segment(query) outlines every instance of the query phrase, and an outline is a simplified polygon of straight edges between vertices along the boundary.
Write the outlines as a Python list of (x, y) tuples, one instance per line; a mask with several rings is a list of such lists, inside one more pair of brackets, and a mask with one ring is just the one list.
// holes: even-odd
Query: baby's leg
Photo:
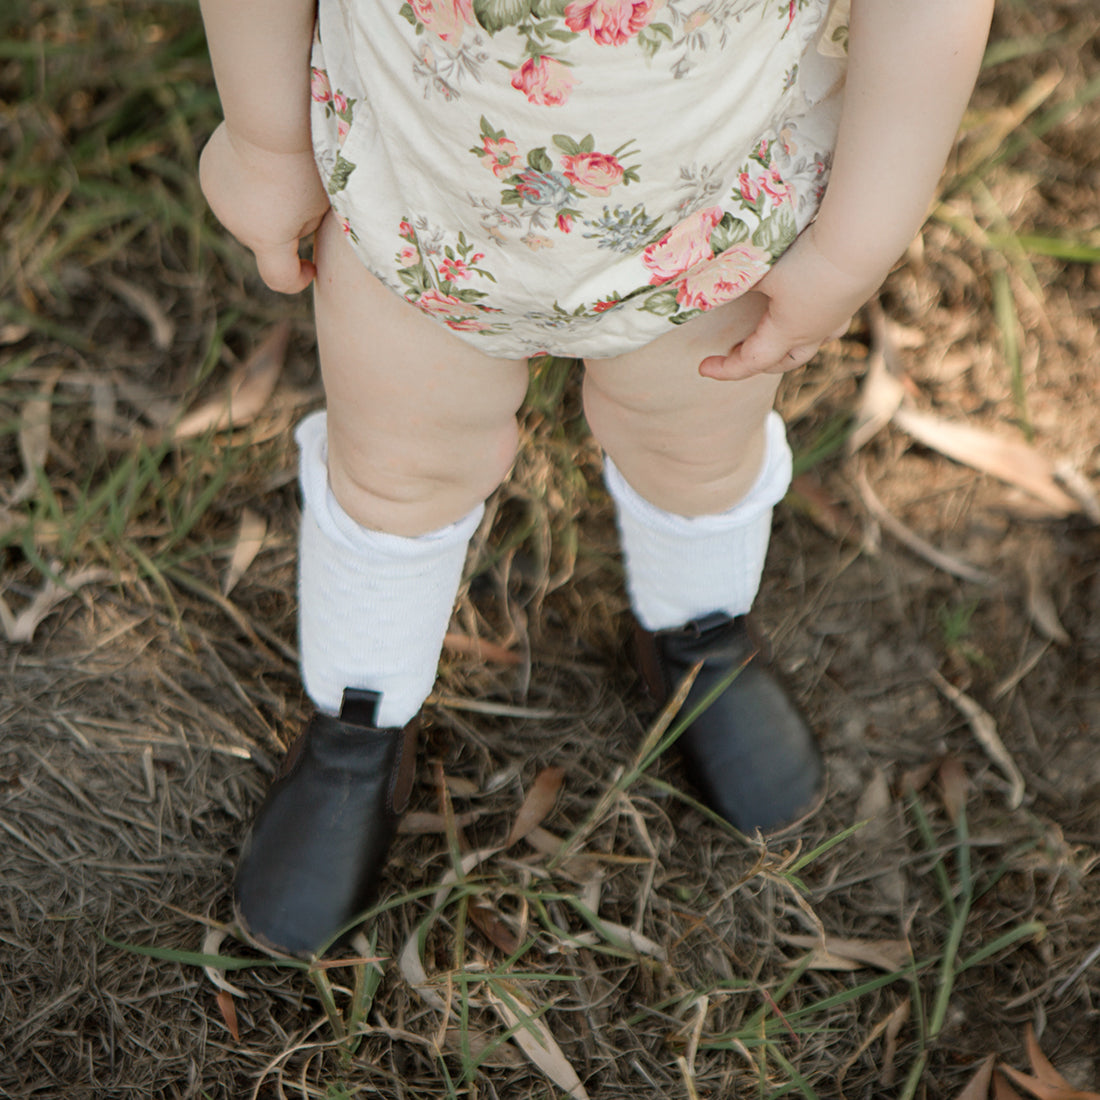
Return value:
[(321, 364), (327, 399), (327, 420), (309, 418), (299, 430), (304, 504), (300, 562), (301, 663), (306, 690), (322, 711), (337, 712), (345, 687), (381, 692), (380, 725), (400, 726), (417, 711), (430, 690), (470, 538), (481, 516), (482, 503), (508, 472), (519, 437), (515, 417), (527, 384), (526, 362), (489, 359), (394, 295), (363, 268), (330, 216), (321, 228), (317, 248), (316, 315)]
[(587, 363), (584, 396), (589, 425), (607, 453), (605, 478), (615, 504), (622, 540), (628, 593), (639, 626), (638, 647), (643, 671), (658, 699), (700, 660), (704, 664), (683, 707), (686, 714), (715, 692), (719, 694), (678, 741), (689, 773), (710, 807), (744, 831), (773, 827), (792, 819), (809, 803), (821, 779), (820, 761), (810, 729), (778, 679), (755, 653), (744, 619), (756, 596), (767, 551), (773, 506), (785, 495), (791, 476), (791, 458), (782, 423), (771, 410), (778, 377), (764, 374), (744, 381), (722, 382), (700, 377), (697, 365), (710, 354), (725, 354), (754, 329), (764, 303), (751, 294), (683, 326), (635, 353)]
[(605, 477), (616, 504), (626, 561), (628, 586), (638, 619), (650, 631), (676, 627), (717, 610), (735, 617), (747, 612), (756, 593), (768, 543), (772, 507), (786, 492), (791, 464), (780, 422), (770, 414), (778, 377), (764, 374), (745, 381), (721, 382), (699, 376), (696, 366), (708, 355), (728, 350), (755, 327), (763, 302), (752, 294), (686, 324), (634, 353), (587, 363), (584, 394), (588, 423), (609, 457)]
[(524, 362), (489, 360), (418, 313), (364, 271), (330, 215), (317, 234), (317, 328), (328, 408), (299, 425), (303, 503), (299, 568), (300, 661), (305, 688), (318, 708), (261, 805), (238, 867), (235, 898), (241, 920), (269, 944), (304, 955), (318, 950), (370, 904), (412, 777), (417, 712), (430, 691), (470, 538), (480, 521), (483, 500), (509, 470), (517, 440), (515, 416), (528, 380)]
[(641, 349), (615, 358), (588, 361), (584, 389), (585, 409), (590, 428), (627, 482), (644, 498), (664, 510), (686, 517), (725, 512), (748, 492), (760, 468), (764, 452), (766, 419), (773, 403), (779, 377), (765, 374), (745, 381), (725, 383), (699, 376), (697, 366), (708, 355), (727, 352), (753, 330), (765, 304), (761, 295), (749, 294), (675, 329)]
[(343, 509), (361, 525), (402, 536), (418, 536), (459, 520), (486, 498), (509, 471), (519, 439), (515, 417), (528, 385), (526, 361), (493, 359), (482, 354), (383, 286), (361, 265), (331, 214), (323, 223), (317, 238), (316, 322), (322, 373), (328, 405), (328, 467), (332, 490)]

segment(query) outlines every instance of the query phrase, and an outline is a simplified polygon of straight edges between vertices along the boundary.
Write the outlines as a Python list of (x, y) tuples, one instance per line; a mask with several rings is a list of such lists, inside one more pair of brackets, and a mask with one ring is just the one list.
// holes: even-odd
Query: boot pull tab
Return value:
[(377, 728), (377, 714), (382, 698), (381, 693), (365, 689), (345, 688), (343, 694), (339, 717), (341, 721), (354, 726)]

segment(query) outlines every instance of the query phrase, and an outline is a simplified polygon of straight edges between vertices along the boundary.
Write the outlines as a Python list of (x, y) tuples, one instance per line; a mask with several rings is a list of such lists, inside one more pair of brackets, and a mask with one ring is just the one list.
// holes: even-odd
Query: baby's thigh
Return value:
[(491, 492), (510, 467), (517, 440), (515, 417), (527, 387), (526, 361), (488, 358), (393, 293), (368, 272), (348, 245), (334, 216), (328, 216), (319, 230), (316, 247), (315, 305), (318, 345), (328, 410), (329, 475), (336, 498), (359, 521), (392, 530), (454, 521)]
[(719, 439), (735, 448), (737, 435), (743, 438), (760, 429), (772, 405), (778, 378), (764, 375), (741, 382), (723, 382), (701, 376), (697, 367), (708, 355), (725, 354), (754, 330), (767, 304), (763, 295), (750, 293), (687, 322), (637, 350), (611, 358), (586, 360), (585, 398), (593, 430), (599, 437), (604, 432), (657, 434), (669, 444), (678, 437), (689, 448)]

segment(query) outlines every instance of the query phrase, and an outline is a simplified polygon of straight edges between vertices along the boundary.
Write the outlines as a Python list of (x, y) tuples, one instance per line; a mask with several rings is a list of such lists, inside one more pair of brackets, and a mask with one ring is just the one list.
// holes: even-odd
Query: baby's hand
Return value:
[(260, 276), (271, 289), (284, 293), (296, 293), (306, 288), (317, 274), (314, 264), (298, 255), (299, 241), (316, 231), (329, 207), (329, 200), (315, 167), (311, 150), (285, 153), (265, 150), (231, 134), (223, 122), (213, 134), (200, 157), (200, 183), (214, 214), (230, 233), (255, 254)]
[(884, 272), (868, 276), (856, 275), (837, 266), (818, 247), (811, 225), (795, 242), (753, 289), (767, 296), (768, 305), (755, 330), (725, 356), (711, 356), (700, 362), (699, 371), (704, 376), (721, 380), (739, 380), (761, 373), (782, 373), (805, 364), (814, 356), (822, 344), (845, 333), (853, 314), (872, 296), (884, 277)]

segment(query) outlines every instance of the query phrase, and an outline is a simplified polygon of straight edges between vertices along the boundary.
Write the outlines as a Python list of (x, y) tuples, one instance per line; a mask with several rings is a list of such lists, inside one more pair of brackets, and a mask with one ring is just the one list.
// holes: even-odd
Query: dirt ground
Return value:
[[(546, 1097), (565, 1095), (505, 1034), (501, 989), (535, 1009), (590, 1097), (956, 1098), (987, 1055), (1029, 1073), (1025, 1029), (1077, 1089), (1100, 1088), (1100, 576), (1098, 375), (1100, 57), (1093, 0), (1054, 0), (1046, 5), (1002, 4), (992, 40), (1004, 48), (985, 73), (938, 210), (873, 307), (780, 393), (800, 474), (778, 514), (758, 615), (821, 740), (830, 772), (827, 798), (804, 824), (765, 842), (733, 836), (675, 793), (682, 779), (672, 751), (606, 806), (573, 859), (555, 860), (555, 844), (581, 826), (633, 760), (651, 719), (634, 680), (613, 526), (577, 401), (577, 372), (552, 364), (537, 374), (524, 424), (525, 450), (478, 537), (433, 704), (413, 809), (418, 830), (399, 837), (387, 875), (388, 906), (372, 922), (380, 979), (357, 1052), (342, 1055), (314, 981), (227, 936), (219, 950), (255, 963), (223, 974), (239, 991), (231, 1027), (212, 979), (196, 964), (134, 953), (117, 944), (194, 952), (232, 915), (228, 889), (237, 849), (269, 773), (306, 710), (294, 664), (296, 496), (291, 425), (321, 399), (306, 303), (291, 304), (289, 349), (253, 364), (247, 425), (172, 443), (167, 426), (183, 408), (223, 399), (228, 379), (289, 312), (239, 262), (180, 227), (147, 226), (99, 260), (6, 271), (0, 320), (0, 585), (8, 642), (0, 641), (0, 1097)], [(553, 765), (565, 774), (541, 833), (481, 862), (436, 907), (432, 899), (458, 855), (501, 843), (538, 774)], [(30, 125), (18, 102), (0, 114), (0, 156)], [(884, 422), (854, 454), (845, 441), (855, 418), (873, 406)], [(234, 552), (262, 527), (262, 546), (225, 595)], [(1000, 477), (988, 471), (995, 443), (948, 433), (963, 423), (1006, 444)], [(351, 1003), (351, 966), (330, 972), (338, 1009)], [(418, 931), (422, 989), (399, 956)], [(1076, 242), (1081, 258), (1058, 256), (1051, 242)], [(443, 791), (459, 822), (446, 834)]]

